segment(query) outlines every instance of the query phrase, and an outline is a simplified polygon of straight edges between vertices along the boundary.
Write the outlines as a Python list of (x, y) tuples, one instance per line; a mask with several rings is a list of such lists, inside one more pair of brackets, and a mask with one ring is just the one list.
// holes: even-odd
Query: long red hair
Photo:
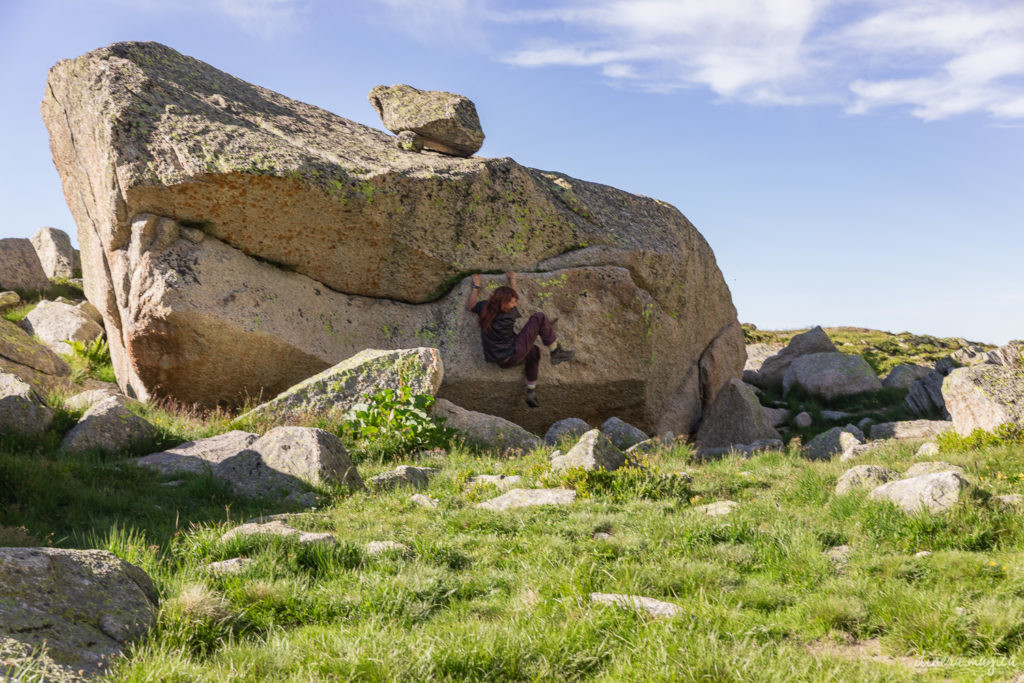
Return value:
[(495, 318), (502, 310), (502, 306), (514, 298), (519, 298), (516, 290), (508, 286), (500, 286), (491, 295), (480, 314), (478, 322), (481, 329), (485, 331), (489, 331)]

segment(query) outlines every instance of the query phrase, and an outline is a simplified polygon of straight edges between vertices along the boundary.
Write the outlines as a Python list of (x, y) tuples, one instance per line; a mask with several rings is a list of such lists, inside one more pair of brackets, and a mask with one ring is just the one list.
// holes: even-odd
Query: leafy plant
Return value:
[(71, 363), (73, 367), (79, 374), (88, 376), (102, 381), (111, 382), (116, 381), (110, 355), (108, 342), (102, 338), (97, 338), (91, 342), (79, 341), (72, 341), (66, 342), (71, 348)]
[(947, 431), (937, 436), (936, 440), (942, 452), (950, 452), (959, 450), (976, 451), (983, 448), (1010, 445), (1024, 445), (1024, 426), (1010, 423), (997, 426), (992, 432), (978, 428), (966, 436), (962, 436), (954, 431)]
[(356, 412), (355, 417), (344, 425), (344, 435), (356, 442), (357, 449), (381, 459), (388, 454), (399, 455), (419, 450), (447, 446), (455, 432), (445, 427), (443, 418), (433, 419), (429, 414), (435, 397), (425, 394), (413, 395), (409, 386), (403, 385), (398, 391), (388, 388), (371, 395), (364, 394), (369, 406)]

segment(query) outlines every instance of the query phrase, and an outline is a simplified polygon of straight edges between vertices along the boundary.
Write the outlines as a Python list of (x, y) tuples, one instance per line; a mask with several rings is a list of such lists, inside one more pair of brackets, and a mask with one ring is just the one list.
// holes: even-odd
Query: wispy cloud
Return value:
[(595, 69), (614, 84), (660, 92), (704, 86), (723, 100), (763, 104), (792, 105), (829, 102), (841, 104), (852, 115), (888, 107), (901, 107), (925, 121), (981, 111), (1000, 121), (1024, 118), (1024, 8), (1018, 0), (691, 0), (561, 0), (543, 9), (523, 9), (511, 0), (439, 0), (378, 0), (386, 9), (414, 19), (422, 37), (425, 13), (433, 26), (459, 26), (464, 33), (491, 31), (495, 43), (507, 33), (517, 36), (511, 46), (490, 56), (510, 64), (528, 68), (561, 67)]
[(305, 3), (298, 0), (217, 0), (211, 7), (218, 10), (235, 23), (246, 32), (269, 40), (294, 33), (299, 27), (306, 8)]

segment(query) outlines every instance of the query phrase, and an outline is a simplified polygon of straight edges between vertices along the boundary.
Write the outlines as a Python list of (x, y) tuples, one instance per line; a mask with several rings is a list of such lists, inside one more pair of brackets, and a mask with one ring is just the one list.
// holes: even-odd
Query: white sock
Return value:
[(558, 343), (559, 342), (555, 341), (548, 347), (551, 352), (555, 351), (558, 347)]
[(526, 387), (528, 391), (535, 390), (537, 385), (535, 384), (527, 384)]

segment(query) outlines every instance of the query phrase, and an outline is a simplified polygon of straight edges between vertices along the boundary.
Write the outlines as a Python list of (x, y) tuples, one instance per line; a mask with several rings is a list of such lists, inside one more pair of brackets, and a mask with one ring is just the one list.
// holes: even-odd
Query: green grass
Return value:
[[(383, 680), (624, 680), (998, 680), (1024, 668), (1024, 520), (991, 504), (992, 494), (1024, 492), (1024, 450), (1015, 442), (945, 449), (940, 458), (964, 466), (974, 492), (948, 513), (908, 515), (859, 493), (837, 498), (832, 489), (847, 463), (804, 461), (795, 450), (699, 464), (685, 444), (661, 448), (616, 473), (550, 472), (547, 447), (514, 458), (461, 444), (412, 460), (364, 459), (359, 469), (365, 480), (402, 462), (440, 468), (425, 493), (441, 501), (438, 510), (416, 506), (408, 490), (380, 493), (325, 489), (322, 508), (293, 518), (298, 528), (336, 533), (334, 546), (302, 546), (290, 539), (252, 538), (218, 541), (225, 530), (258, 514), (283, 511), (282, 506), (237, 499), (209, 477), (176, 477), (177, 486), (116, 456), (55, 456), (60, 434), (77, 416), (64, 411), (49, 434), (34, 440), (0, 439), (0, 541), (105, 548), (151, 573), (162, 599), (156, 626), (116, 665), (110, 680), (230, 681)], [(500, 493), (495, 486), (469, 484), (472, 474), (520, 474), (523, 486), (564, 485), (577, 489), (579, 499), (569, 506), (494, 513), (473, 506)], [(168, 405), (136, 407), (161, 429), (160, 445), (227, 431), (229, 417)], [(643, 595), (678, 604), (684, 616), (662, 620), (588, 601), (593, 591)], [(902, 471), (914, 461), (914, 444), (893, 444), (872, 451), (871, 462)], [(234, 557), (254, 560), (240, 576), (214, 576), (202, 568), (208, 563)], [(700, 516), (693, 507), (724, 498), (738, 501), (740, 509), (725, 519)], [(371, 540), (401, 541), (410, 551), (370, 557), (362, 548)], [(825, 552), (844, 543), (854, 548), (845, 571), (834, 567)], [(914, 658), (963, 658), (967, 665), (913, 669)], [(881, 656), (859, 656), (848, 640), (875, 643)], [(978, 657), (997, 662), (991, 674)]]

